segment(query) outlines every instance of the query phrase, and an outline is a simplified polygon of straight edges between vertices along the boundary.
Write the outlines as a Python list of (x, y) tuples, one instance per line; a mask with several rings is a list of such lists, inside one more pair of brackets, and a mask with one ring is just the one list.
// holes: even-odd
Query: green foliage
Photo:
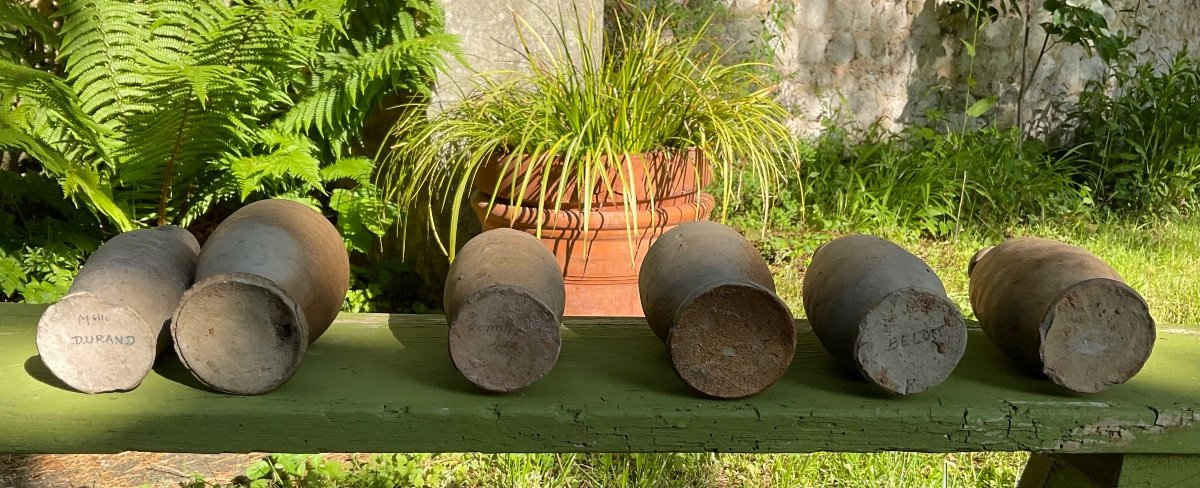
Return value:
[(64, 147), (81, 144), (101, 145), (104, 130), (79, 108), (75, 96), (65, 84), (52, 74), (6, 61), (0, 60), (0, 148), (17, 148), (36, 158), (44, 170), (59, 176), (61, 186), (67, 195), (83, 195), (94, 209), (111, 217), (118, 228), (129, 229), (132, 225), (112, 200), (110, 185), (102, 179), (95, 166), (84, 162), (91, 154), (85, 151), (62, 151)]
[(203, 488), (211, 486), (243, 486), (251, 488), (308, 488), (331, 487), (380, 488), (407, 487), (419, 488), (445, 486), (451, 479), (448, 469), (443, 465), (435, 462), (437, 455), (421, 454), (374, 454), (366, 462), (354, 458), (348, 463), (327, 459), (322, 455), (272, 454), (248, 467), (243, 478), (230, 485), (211, 484), (202, 478), (195, 479), (188, 486), (195, 488)]
[[(1107, 21), (1103, 15), (1089, 7), (1062, 0), (1046, 0), (1042, 7), (1051, 14), (1051, 19), (1040, 24), (1048, 36), (1052, 36), (1062, 42), (1083, 47), (1090, 52), (1094, 52), (1107, 63), (1114, 63), (1123, 56), (1129, 55), (1127, 49), (1136, 39), (1128, 36), (1122, 31), (1114, 32), (1110, 31)], [(1104, 7), (1112, 8), (1111, 0), (1099, 0)]]
[(1057, 44), (1077, 45), (1090, 54), (1097, 54), (1110, 68), (1134, 58), (1129, 46), (1137, 39), (1122, 31), (1112, 31), (1100, 9), (1113, 9), (1112, 0), (1097, 0), (1085, 3), (1060, 0), (1044, 0), (1040, 9), (1050, 18), (1039, 25), (1046, 34), (1031, 66), (1027, 70), (1024, 56), (1029, 50), (1030, 30), (1034, 22), (1035, 9), (1031, 0), (1023, 9), (1018, 0), (952, 0), (944, 4), (953, 19), (959, 15), (969, 21), (971, 40), (961, 39), (968, 59), (966, 82), (966, 108), (960, 132), (966, 132), (970, 119), (978, 118), (995, 104), (997, 96), (978, 97), (975, 92), (976, 82), (973, 76), (978, 36), (987, 24), (1008, 16), (1024, 16), (1024, 43), (1017, 52), (1020, 57), (1020, 74), (1016, 108), (1018, 129), (1025, 130), (1025, 96), (1047, 52)]
[(378, 454), (365, 461), (355, 455), (350, 462), (337, 462), (315, 455), (273, 455), (254, 464), (235, 485), (214, 484), (199, 478), (184, 486), (195, 488), (223, 486), (322, 488), (327, 487), (529, 487), (758, 487), (831, 486), (862, 487), (930, 487), (953, 486), (992, 487), (1013, 486), (1028, 455), (1024, 453), (970, 453), (936, 454), (895, 452), (875, 453), (836, 453), (821, 452), (808, 454), (495, 454)]
[[(647, 17), (632, 36), (619, 36), (604, 45), (604, 55), (572, 58), (568, 46), (573, 42), (589, 53), (594, 46), (581, 24), (575, 36), (559, 30), (555, 39), (531, 38), (523, 46), (527, 71), (484, 75), (482, 87), (449, 108), (427, 118), (413, 116), (397, 123), (388, 171), (388, 193), (403, 209), (414, 210), (431, 193), (450, 202), (450, 252), (453, 258), (458, 215), (478, 169), (499, 158), (501, 181), (510, 174), (518, 181), (529, 181), (541, 172), (543, 191), (527, 195), (518, 187), (511, 203), (535, 202), (543, 208), (560, 209), (572, 195), (585, 215), (589, 215), (595, 194), (635, 194), (646, 182), (636, 181), (625, 162), (628, 155), (656, 151), (679, 153), (695, 147), (719, 176), (729, 177), (747, 171), (768, 182), (764, 192), (786, 180), (795, 160), (775, 157), (776, 147), (786, 152), (792, 139), (784, 123), (789, 115), (746, 64), (724, 65), (714, 56), (693, 57), (703, 32), (690, 37), (669, 37), (665, 21)], [(721, 192), (725, 202), (732, 201), (733, 187), (726, 186)], [(575, 195), (566, 194), (567, 181), (578, 183)], [(608, 174), (615, 174), (619, 183), (608, 184)], [(552, 173), (560, 175), (555, 186), (549, 183)], [(541, 170), (561, 163), (561, 170)], [(586, 235), (590, 219), (584, 218), (583, 229)]]
[(1111, 88), (1106, 81), (1090, 82), (1076, 105), (1067, 116), (1076, 126), (1073, 139), (1078, 142), (1079, 164), (1089, 183), (1097, 189), (1097, 198), (1102, 205), (1124, 212), (1186, 212), (1195, 208), (1200, 186), (1200, 105), (1200, 62), (1188, 56), (1186, 51), (1177, 54), (1169, 67), (1160, 70), (1151, 63), (1125, 65), (1114, 72)]
[(445, 486), (450, 480), (449, 468), (434, 461), (437, 455), (421, 454), (378, 454), (372, 456), (368, 462), (355, 462), (353, 468), (344, 485), (365, 488), (418, 487), (436, 487)]
[[(79, 199), (118, 230), (127, 230), (153, 222), (186, 224), (220, 203), (300, 192), (325, 193), (319, 170), (349, 156), (360, 138), (364, 120), (390, 95), (423, 92), (442, 61), (442, 52), (453, 51), (453, 39), (442, 33), (440, 13), (427, 1), (309, 0), (251, 0), (229, 4), (218, 0), (180, 1), (66, 0), (59, 5), (60, 29), (44, 35), (62, 37), (57, 57), (65, 76), (0, 59), (0, 148), (15, 148), (31, 155), (46, 173), (58, 179), (66, 194)], [(46, 24), (33, 17), (8, 30), (44, 29)]]
[(28, 247), (20, 249), (11, 254), (0, 248), (0, 295), (27, 303), (45, 304), (54, 302), (67, 293), (82, 260), (81, 252), (54, 246)]
[(249, 480), (248, 486), (252, 488), (316, 486), (329, 485), (344, 478), (346, 473), (341, 463), (330, 461), (319, 455), (273, 454), (253, 464), (247, 468), (245, 475)]
[(1027, 457), (1027, 453), (968, 453), (934, 454), (901, 452), (855, 453), (818, 452), (810, 454), (724, 455), (717, 467), (718, 486), (807, 487), (945, 487), (1009, 487), (1015, 485)]
[[(113, 233), (156, 223), (187, 225), (210, 212), (219, 215), (240, 201), (273, 197), (300, 200), (327, 214), (333, 214), (357, 261), (378, 250), (381, 240), (395, 220), (395, 206), (383, 203), (373, 182), (374, 162), (357, 154), (371, 154), (379, 141), (363, 141), (366, 118), (394, 99), (421, 99), (446, 53), (456, 53), (455, 40), (443, 32), (441, 14), (428, 0), (249, 0), (230, 3), (219, 0), (180, 1), (64, 0), (50, 16), (19, 3), (0, 2), (0, 151), (0, 177), (10, 173), (57, 181), (61, 193), (94, 214), (104, 224), (91, 229), (92, 242)], [(78, 264), (78, 253), (65, 254), (35, 245), (29, 248), (10, 244), (0, 250), (5, 253), (0, 270), (7, 299), (43, 300), (55, 297)], [(351, 309), (372, 309), (371, 300), (384, 292), (365, 283), (400, 265), (358, 266)], [(39, 223), (16, 220), (16, 235)], [(29, 53), (50, 51), (51, 63)]]
[[(937, 237), (959, 232), (964, 226), (987, 229), (994, 235), (1002, 235), (1008, 227), (1033, 220), (1085, 211), (1091, 203), (1089, 190), (1074, 180), (1070, 153), (1054, 158), (1043, 145), (1028, 142), (1020, 145), (1017, 130), (988, 127), (959, 133), (914, 126), (898, 134), (872, 128), (861, 142), (850, 142), (847, 130), (828, 125), (824, 133), (807, 148), (804, 179), (772, 192), (779, 198), (766, 217), (779, 230), (811, 228), (848, 230), (865, 226), (885, 225)], [(753, 198), (741, 203), (742, 220), (761, 220), (762, 202)], [(739, 183), (752, 188), (747, 194), (757, 197), (759, 182), (747, 178)]]
[(46, 53), (55, 49), (59, 44), (59, 37), (50, 20), (44, 15), (24, 2), (8, 0), (0, 3), (0, 60), (12, 62), (20, 65), (33, 67), (47, 64)]
[[(397, 219), (398, 210), (394, 204), (386, 200), (371, 182), (373, 167), (371, 161), (364, 158), (349, 158), (322, 169), (319, 178), (336, 185), (340, 182), (342, 186), (331, 190), (328, 207), (338, 214), (336, 226), (346, 243), (348, 251), (359, 260), (351, 264), (352, 282), (343, 311), (359, 313), (385, 311), (399, 311), (393, 298), (397, 289), (414, 290), (416, 285), (405, 280), (411, 278), (411, 271), (406, 263), (393, 259), (381, 246)], [(410, 301), (413, 297), (409, 295), (403, 301)]]
[(715, 456), (708, 454), (691, 454), (674, 453), (657, 455), (631, 454), (596, 454), (583, 456), (575, 461), (581, 465), (582, 476), (590, 486), (610, 486), (627, 488), (672, 487), (685, 487), (712, 483), (710, 468), (716, 461)]
[(1022, 13), (1021, 6), (1017, 0), (947, 0), (943, 5), (948, 13), (961, 15), (965, 18), (972, 21), (972, 25), (977, 28), (982, 27), (983, 23), (994, 21), (1006, 15), (1018, 15)]
[[(37, 34), (48, 40), (57, 39), (57, 35), (50, 21), (31, 6), (19, 1), (0, 2), (0, 28), (7, 34), (3, 37), (10, 39), (32, 32)], [(11, 33), (15, 31), (15, 36)]]
[(0, 301), (23, 301), (27, 303), (49, 303), (55, 301), (66, 292), (85, 257), (99, 246), (100, 229), (95, 220), (61, 198), (61, 191), (56, 184), (37, 175), (21, 174), (11, 171), (0, 171)]
[[(1114, 8), (1110, 0), (1097, 0), (1093, 2), (1077, 2), (1062, 0), (1044, 0), (1040, 9), (1050, 17), (1039, 25), (1047, 35), (1038, 56), (1039, 60), (1049, 47), (1057, 43), (1077, 45), (1091, 52), (1095, 52), (1105, 61), (1110, 63), (1125, 55), (1128, 47), (1135, 40), (1122, 31), (1112, 32), (1105, 17), (1096, 8)], [(950, 0), (943, 5), (949, 13), (964, 16), (976, 32), (987, 24), (1008, 16), (1025, 16), (1027, 21), (1033, 18), (1033, 6), (1023, 9), (1019, 0)]]

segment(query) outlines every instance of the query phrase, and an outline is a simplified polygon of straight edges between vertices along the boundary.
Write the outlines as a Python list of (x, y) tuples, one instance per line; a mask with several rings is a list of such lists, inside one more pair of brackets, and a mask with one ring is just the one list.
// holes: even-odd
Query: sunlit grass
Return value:
[[(832, 486), (852, 488), (901, 487), (997, 487), (1014, 485), (1028, 456), (1024, 453), (962, 453), (940, 454), (889, 452), (871, 454), (818, 452), (810, 454), (441, 454), (430, 457), (420, 456), (418, 486), (545, 488), (570, 487), (597, 488), (811, 487)], [(359, 467), (364, 471), (379, 469), (381, 463), (395, 462), (390, 458), (380, 458)]]
[[(1041, 224), (1010, 229), (1010, 236), (1036, 236), (1059, 240), (1083, 247), (1104, 260), (1147, 300), (1152, 314), (1160, 327), (1200, 329), (1200, 281), (1193, 276), (1200, 267), (1200, 217), (1178, 217), (1147, 224), (1118, 219), (1071, 225)], [(999, 239), (981, 237), (980, 233), (969, 230), (941, 239), (920, 238), (911, 233), (884, 229), (860, 229), (865, 233), (871, 233), (892, 240), (927, 262), (943, 281), (949, 295), (969, 318), (973, 318), (969, 304), (966, 265), (972, 254), (981, 247), (999, 244)], [(769, 242), (758, 243), (767, 253), (780, 295), (798, 317), (803, 315), (800, 285), (804, 269), (817, 245), (846, 232), (808, 231), (772, 235)]]

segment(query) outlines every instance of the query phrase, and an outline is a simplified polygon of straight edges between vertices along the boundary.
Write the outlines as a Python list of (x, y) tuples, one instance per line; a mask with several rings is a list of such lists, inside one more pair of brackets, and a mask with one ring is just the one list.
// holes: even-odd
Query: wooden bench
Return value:
[(506, 396), (479, 392), (454, 370), (447, 356), (444, 318), (434, 315), (343, 315), (310, 350), (300, 371), (280, 390), (257, 397), (236, 397), (206, 391), (168, 354), (139, 388), (129, 393), (92, 396), (63, 390), (35, 356), (34, 328), (42, 306), (0, 304), (0, 453), (108, 453), (129, 450), (177, 452), (583, 452), (616, 452), (1007, 451), (1034, 451), (1021, 486), (1087, 486), (1083, 479), (1104, 486), (1200, 486), (1200, 334), (1162, 330), (1149, 363), (1133, 381), (1094, 395), (1073, 394), (1014, 369), (977, 329), (971, 331), (966, 356), (948, 381), (930, 391), (909, 397), (887, 396), (856, 377), (838, 369), (803, 324), (794, 364), (786, 376), (764, 393), (744, 400), (718, 401), (697, 397), (674, 376), (662, 345), (640, 319), (569, 319), (556, 370), (527, 390)]

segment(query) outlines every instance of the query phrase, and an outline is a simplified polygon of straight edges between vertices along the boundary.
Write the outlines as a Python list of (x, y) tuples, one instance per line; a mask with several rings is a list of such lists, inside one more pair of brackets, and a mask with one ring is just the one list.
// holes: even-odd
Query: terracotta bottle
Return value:
[(642, 305), (649, 325), (668, 348), (673, 368), (683, 381), (704, 394), (719, 398), (741, 398), (761, 392), (783, 375), (791, 364), (795, 349), (795, 334), (793, 318), (787, 306), (776, 296), (774, 283), (767, 265), (757, 250), (735, 230), (715, 222), (684, 223), (664, 234), (651, 247), (640, 270), (639, 285)]
[(884, 390), (899, 394), (911, 394), (926, 390), (943, 382), (956, 367), (965, 350), (967, 335), (964, 320), (958, 308), (948, 297), (941, 281), (923, 261), (890, 241), (869, 235), (851, 235), (826, 243), (818, 249), (805, 273), (803, 285), (803, 300), (809, 322), (823, 346), (838, 361), (856, 368), (863, 377)]
[(976, 253), (967, 267), (970, 278), (970, 301), (981, 326), (989, 339), (1010, 357), (1026, 368), (1043, 374), (1055, 383), (1077, 392), (1098, 392), (1126, 381), (1138, 372), (1150, 355), (1155, 339), (1155, 325), (1144, 300), (1106, 263), (1082, 248), (1042, 238), (1018, 238)]
[(37, 346), (42, 360), (50, 371), (70, 387), (88, 393), (127, 391), (137, 387), (150, 370), (155, 358), (171, 344), (168, 324), (181, 296), (191, 284), (200, 246), (190, 232), (175, 226), (165, 226), (157, 229), (126, 232), (109, 240), (90, 256), (76, 277), (67, 295), (46, 310), (38, 323)]
[(303, 204), (286, 200), (264, 200), (242, 207), (220, 224), (202, 247), (196, 270), (196, 284), (185, 294), (175, 314), (171, 330), (180, 359), (199, 381), (219, 391), (237, 394), (261, 394), (278, 388), (297, 371), (307, 347), (330, 326), (343, 304), (349, 285), (349, 260), (341, 236), (325, 217)]
[(459, 252), (451, 266), (445, 286), (444, 306), (449, 324), (449, 351), (455, 367), (470, 381), (483, 389), (499, 392), (510, 392), (526, 387), (547, 374), (556, 363), (561, 345), (560, 326), (564, 310), (565, 292), (561, 271), (552, 254), (532, 235), (512, 229), (495, 229), (483, 233), (470, 240)]

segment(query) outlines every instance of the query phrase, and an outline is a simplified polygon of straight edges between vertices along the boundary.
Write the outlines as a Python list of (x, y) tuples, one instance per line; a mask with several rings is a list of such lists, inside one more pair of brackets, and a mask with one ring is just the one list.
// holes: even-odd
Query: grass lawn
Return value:
[[(504, 454), (497, 455), (465, 454), (418, 455), (416, 459), (401, 454), (401, 462), (414, 461), (421, 466), (428, 486), (535, 487), (804, 487), (815, 486), (862, 487), (990, 487), (1013, 486), (1028, 455), (1024, 453), (958, 453), (954, 454), (886, 453), (864, 454), (822, 452), (810, 454)], [(397, 462), (389, 456), (368, 461), (362, 470), (369, 471), (372, 465), (382, 466)]]
[[(1012, 229), (1008, 234), (1013, 237), (1032, 236), (1056, 239), (1083, 247), (1107, 262), (1135, 289), (1144, 296), (1159, 328), (1184, 328), (1200, 330), (1200, 282), (1194, 275), (1200, 268), (1200, 217), (1166, 219), (1148, 225), (1116, 220), (1098, 223), (1084, 223), (1069, 227), (1058, 225), (1041, 225)], [(980, 237), (979, 233), (966, 231), (947, 239), (931, 240), (886, 230), (862, 231), (890, 239), (926, 261), (944, 282), (949, 295), (960, 307), (968, 319), (975, 319), (969, 305), (966, 266), (969, 259), (979, 248), (997, 244), (999, 240)], [(799, 318), (804, 314), (800, 288), (805, 267), (817, 246), (840, 235), (826, 232), (801, 234), (772, 234), (760, 244), (770, 259), (779, 293)]]

